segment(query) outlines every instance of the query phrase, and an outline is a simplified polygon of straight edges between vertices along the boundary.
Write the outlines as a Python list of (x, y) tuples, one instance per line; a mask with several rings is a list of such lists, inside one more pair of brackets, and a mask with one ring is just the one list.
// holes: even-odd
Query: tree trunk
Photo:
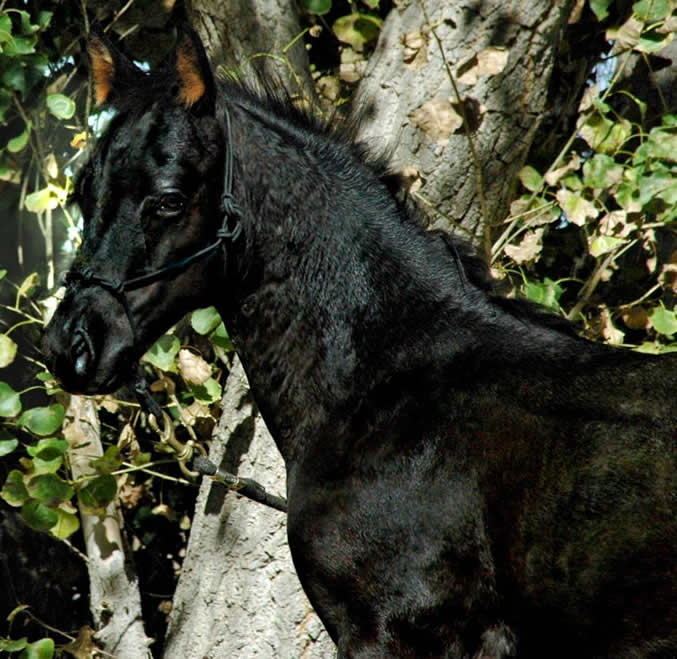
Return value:
[[(333, 644), (303, 593), (292, 563), (287, 543), (285, 515), (232, 493), (206, 479), (200, 490), (185, 560), (173, 602), (164, 656), (191, 659), (231, 657), (253, 657), (276, 659), (283, 657), (323, 658), (334, 656)], [(266, 75), (281, 79), (291, 91), (300, 90), (299, 83), (310, 89), (309, 67), (302, 39), (283, 54), (281, 50), (302, 32), (296, 14), (281, 0), (240, 0), (226, 4), (212, 0), (194, 0), (191, 20), (208, 48), (213, 63), (231, 70), (244, 64), (248, 57), (268, 53), (277, 57), (263, 57), (261, 61)], [(227, 382), (222, 402), (223, 414), (214, 435), (210, 459), (228, 471), (257, 479), (271, 492), (284, 495), (286, 476), (283, 462), (252, 401), (242, 367), (237, 360)]]
[[(294, 570), (286, 539), (286, 516), (280, 512), (243, 498), (206, 478), (199, 492), (189, 543), (170, 618), (165, 656), (186, 659), (233, 657), (254, 657), (276, 659), (283, 657), (332, 657), (333, 645), (302, 591)], [(255, 408), (241, 364), (237, 359), (228, 379), (223, 399), (223, 414), (214, 435), (210, 459), (227, 471), (244, 476), (254, 476), (271, 493), (285, 493), (285, 474), (281, 459), (272, 440)]]
[[(425, 13), (420, 0), (401, 0), (388, 16), (357, 96), (370, 104), (361, 137), (381, 150), (385, 144), (394, 149), (397, 163), (403, 168), (415, 168), (423, 184), (419, 194), (435, 209), (435, 225), (448, 230), (460, 230), (489, 252), (491, 229), (507, 216), (517, 172), (523, 165), (546, 106), (548, 85), (559, 42), (573, 3), (567, 1), (535, 0), (529, 3), (506, 3), (500, 0), (487, 0), (481, 3), (425, 2)], [(462, 104), (450, 79), (454, 79)], [(463, 114), (470, 132), (464, 128)]]
[[(359, 99), (370, 104), (361, 136), (379, 150), (393, 146), (400, 167), (414, 167), (425, 182), (420, 194), (440, 212), (435, 223), (445, 228), (460, 227), (486, 247), (492, 225), (506, 216), (514, 179), (527, 154), (546, 101), (549, 78), (560, 35), (566, 23), (570, 2), (553, 3), (541, 0), (511, 9), (496, 0), (465, 7), (450, 0), (426, 5), (463, 101), (482, 178), (480, 183), (462, 123), (460, 110), (441, 54), (418, 0), (401, 0), (388, 17), (359, 89)], [(304, 597), (292, 566), (286, 539), (285, 516), (237, 496), (208, 481), (201, 487), (186, 557), (170, 617), (165, 656), (195, 659), (205, 657), (326, 658), (334, 655), (333, 645)], [(240, 0), (226, 5), (217, 0), (193, 0), (191, 17), (216, 63), (231, 69), (251, 55), (279, 51), (301, 32), (294, 11), (280, 0)], [(210, 459), (229, 471), (260, 480), (271, 492), (284, 493), (284, 466), (251, 400), (239, 362), (229, 376), (223, 400), (223, 415), (214, 437)], [(266, 69), (296, 90), (296, 80), (310, 81), (305, 51), (300, 40), (287, 53), (285, 63), (267, 57)]]

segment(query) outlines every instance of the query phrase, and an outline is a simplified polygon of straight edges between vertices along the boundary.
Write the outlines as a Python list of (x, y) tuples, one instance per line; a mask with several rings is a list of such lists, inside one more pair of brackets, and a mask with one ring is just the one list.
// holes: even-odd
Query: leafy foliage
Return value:
[[(619, 344), (633, 345), (644, 351), (657, 352), (676, 349), (671, 310), (663, 307), (664, 303), (674, 304), (677, 254), (661, 263), (658, 259), (660, 241), (675, 230), (677, 188), (677, 117), (668, 111), (657, 118), (648, 116), (646, 103), (621, 87), (619, 79), (628, 58), (646, 55), (664, 47), (673, 37), (669, 24), (675, 4), (667, 1), (634, 3), (631, 14), (621, 24), (607, 27), (607, 38), (615, 42), (611, 59), (617, 70), (612, 80), (591, 83), (580, 104), (576, 129), (557, 158), (543, 173), (533, 165), (524, 166), (519, 176), (524, 192), (512, 205), (507, 228), (494, 246), (494, 259), (503, 258), (504, 268), (515, 267), (504, 258), (508, 257), (522, 270), (521, 292), (529, 298), (557, 309), (563, 299), (570, 319), (583, 320), (589, 333)], [(582, 252), (573, 256), (586, 280), (569, 277), (568, 281), (551, 279), (547, 272), (547, 240), (556, 244), (558, 232), (574, 230), (582, 236)], [(595, 300), (595, 291), (603, 288), (606, 292), (623, 285), (618, 274), (631, 255), (635, 262), (643, 258), (646, 265), (633, 282), (631, 299), (621, 299), (610, 309)], [(599, 20), (608, 19), (612, 1), (592, 1), (589, 5)], [(649, 282), (638, 295), (635, 282), (640, 278)], [(626, 333), (635, 337), (631, 343), (625, 339)], [(624, 113), (618, 112), (623, 100)]]

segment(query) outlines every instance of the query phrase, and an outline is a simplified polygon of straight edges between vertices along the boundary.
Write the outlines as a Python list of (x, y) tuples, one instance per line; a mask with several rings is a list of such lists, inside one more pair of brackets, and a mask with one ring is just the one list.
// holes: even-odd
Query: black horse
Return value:
[(73, 392), (96, 393), (115, 390), (131, 376), (133, 364), (162, 332), (193, 308), (215, 304), (224, 319), (251, 382), (256, 401), (287, 465), (289, 542), (299, 578), (343, 658), (677, 657), (677, 355), (655, 358), (578, 339), (567, 325), (527, 305), (494, 295), (486, 267), (464, 245), (439, 233), (427, 232), (390, 190), (387, 166), (354, 143), (350, 130), (331, 129), (271, 95), (214, 79), (199, 39), (187, 26), (181, 30), (171, 65), (146, 76), (101, 36), (89, 44), (97, 102), (111, 104), (117, 112), (77, 182), (75, 193), (85, 218), (84, 238), (62, 301), (45, 333), (44, 349), (54, 374)]

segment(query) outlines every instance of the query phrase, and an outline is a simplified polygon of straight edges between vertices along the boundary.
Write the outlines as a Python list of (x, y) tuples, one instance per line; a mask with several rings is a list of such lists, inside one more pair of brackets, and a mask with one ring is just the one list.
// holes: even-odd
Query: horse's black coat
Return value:
[[(677, 544), (676, 357), (653, 358), (590, 343), (528, 305), (495, 297), (485, 267), (455, 240), (425, 231), (384, 186), (388, 171), (340, 132), (333, 132), (268, 96), (261, 97), (233, 83), (214, 83), (198, 39), (187, 29), (178, 41), (175, 66), (147, 77), (136, 71), (109, 44), (95, 38), (91, 48), (97, 99), (112, 103), (119, 111), (78, 181), (76, 193), (86, 219), (83, 245), (75, 267), (88, 266), (102, 276), (125, 280), (144, 267), (156, 268), (210, 244), (221, 221), (219, 209), (225, 150), (235, 157), (235, 197), (243, 209), (243, 233), (226, 251), (171, 278), (127, 294), (137, 331), (136, 345), (121, 302), (110, 292), (86, 283), (71, 286), (47, 330), (44, 347), (56, 376), (72, 391), (97, 392), (117, 388), (129, 375), (132, 364), (156, 337), (192, 308), (214, 304), (220, 310), (248, 374), (257, 402), (288, 467), (289, 544), (302, 585), (344, 657), (677, 657)], [(225, 144), (224, 107), (232, 117), (232, 143)]]

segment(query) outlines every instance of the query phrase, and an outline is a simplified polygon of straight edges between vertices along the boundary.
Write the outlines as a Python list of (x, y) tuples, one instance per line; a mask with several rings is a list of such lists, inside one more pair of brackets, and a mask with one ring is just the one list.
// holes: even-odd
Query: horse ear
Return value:
[(213, 110), (215, 82), (206, 53), (198, 35), (189, 25), (183, 24), (179, 28), (176, 51), (175, 67), (178, 84), (178, 99), (186, 108), (203, 111)]
[(95, 28), (90, 34), (87, 41), (87, 47), (92, 75), (96, 107), (115, 101), (116, 92), (120, 93), (124, 88), (129, 87), (144, 75), (133, 63), (104, 36), (102, 32)]

